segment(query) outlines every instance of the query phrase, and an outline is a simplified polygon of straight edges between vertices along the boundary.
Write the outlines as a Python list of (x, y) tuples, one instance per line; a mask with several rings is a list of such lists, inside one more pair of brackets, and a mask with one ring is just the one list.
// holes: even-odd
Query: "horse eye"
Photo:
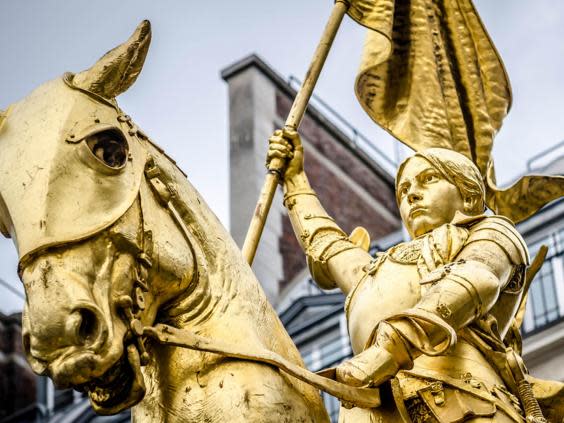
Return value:
[(120, 132), (113, 130), (107, 130), (90, 135), (86, 139), (86, 143), (93, 154), (102, 162), (106, 165), (113, 168), (120, 168), (124, 166), (127, 160), (128, 152), (128, 143)]

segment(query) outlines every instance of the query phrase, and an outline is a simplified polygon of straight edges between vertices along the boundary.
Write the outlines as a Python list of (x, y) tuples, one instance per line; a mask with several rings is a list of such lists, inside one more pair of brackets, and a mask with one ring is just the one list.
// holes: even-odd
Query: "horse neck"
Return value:
[[(266, 346), (270, 344), (269, 337), (279, 338), (281, 333), (287, 336), (255, 276), (243, 258), (239, 248), (197, 191), (175, 165), (162, 152), (154, 150), (150, 152), (161, 171), (166, 182), (172, 185), (176, 193), (173, 203), (188, 233), (188, 239), (197, 262), (197, 275), (190, 288), (168, 307), (161, 320), (166, 321), (180, 328), (189, 328), (236, 341), (246, 336)], [(238, 329), (233, 331), (233, 325)], [(266, 324), (268, 328), (264, 330)]]
[[(195, 257), (197, 272), (188, 288), (158, 313), (157, 321), (194, 332), (201, 336), (231, 344), (244, 344), (248, 347), (265, 348), (279, 354), (294, 363), (302, 363), (299, 353), (265, 296), (264, 292), (234, 241), (194, 188), (185, 177), (165, 155), (153, 148), (149, 152), (155, 159), (167, 183), (171, 184), (176, 194), (173, 203), (182, 223), (187, 229), (187, 241), (192, 247), (187, 246), (187, 252)], [(145, 367), (147, 394), (144, 400), (134, 412), (140, 422), (149, 421), (166, 421), (169, 408), (179, 415), (198, 415), (198, 407), (207, 407), (207, 401), (177, 408), (176, 392), (188, 392), (193, 383), (200, 384), (199, 377), (220, 369), (222, 365), (230, 362), (219, 355), (203, 353), (188, 349), (166, 345), (152, 344), (151, 363)], [(300, 392), (306, 392), (311, 401), (319, 401), (317, 393), (295, 380), (289, 382)], [(221, 389), (213, 394), (217, 402), (230, 391)], [(142, 188), (146, 194), (152, 194), (147, 185), (143, 184)], [(268, 367), (253, 368), (271, 371)], [(191, 418), (186, 417), (184, 421), (197, 421)], [(143, 415), (153, 416), (144, 420)]]

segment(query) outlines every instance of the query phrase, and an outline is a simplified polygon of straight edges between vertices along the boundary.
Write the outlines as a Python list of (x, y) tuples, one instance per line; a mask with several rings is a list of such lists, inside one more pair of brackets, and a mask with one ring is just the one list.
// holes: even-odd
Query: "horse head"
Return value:
[(20, 256), (19, 273), (24, 285), (27, 297), (23, 319), (25, 352), (34, 371), (50, 376), (59, 387), (71, 386), (88, 391), (93, 405), (98, 412), (112, 413), (138, 402), (144, 395), (144, 381), (139, 369), (143, 356), (142, 345), (132, 339), (130, 327), (133, 313), (144, 322), (151, 322), (162, 304), (184, 289), (191, 278), (191, 256), (173, 257), (176, 262), (167, 269), (167, 259), (161, 260), (159, 273), (168, 273), (167, 289), (158, 283), (163, 279), (153, 276), (146, 249), (151, 234), (143, 230), (140, 199), (140, 186), (147, 157), (137, 129), (117, 105), (114, 98), (132, 85), (141, 70), (151, 38), (150, 24), (145, 20), (127, 42), (110, 51), (88, 70), (46, 83), (35, 90), (23, 100), (11, 106), (2, 120), (0, 138), (0, 166), (4, 171), (0, 185), (0, 228), (3, 234), (13, 238)]

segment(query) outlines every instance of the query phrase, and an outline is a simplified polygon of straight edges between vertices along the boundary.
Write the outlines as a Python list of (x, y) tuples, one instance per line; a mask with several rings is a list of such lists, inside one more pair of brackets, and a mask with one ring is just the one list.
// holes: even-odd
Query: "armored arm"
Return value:
[(323, 289), (330, 289), (338, 286), (346, 295), (351, 288), (362, 275), (362, 268), (370, 262), (371, 258), (369, 254), (349, 240), (346, 234), (326, 212), (310, 184), (303, 168), (303, 151), (299, 135), (294, 131), (276, 131), (270, 141), (268, 160), (278, 156), (290, 160), (285, 172), (283, 182), (284, 200), (296, 237), (306, 256), (309, 270), (316, 283)]
[(511, 223), (500, 217), (488, 217), (472, 227), (464, 247), (457, 256), (455, 261), (441, 266), (421, 281), (423, 291), (422, 298), (415, 307), (389, 319), (382, 325), (390, 328), (375, 330), (375, 340), (378, 344), (379, 332), (394, 331), (403, 339), (414, 357), (422, 353), (429, 355), (442, 354), (448, 347), (456, 342), (456, 332), (473, 321), (486, 315), (497, 301), (500, 293), (517, 275), (529, 261), (527, 250), (524, 242)]
[(306, 256), (308, 267), (313, 278), (319, 286), (325, 289), (330, 289), (338, 286), (346, 295), (362, 275), (362, 268), (372, 260), (368, 253), (349, 240), (348, 236), (335, 222), (324, 209), (310, 185), (304, 172), (290, 179), (284, 181), (284, 203), (288, 210), (289, 217), (298, 240)]

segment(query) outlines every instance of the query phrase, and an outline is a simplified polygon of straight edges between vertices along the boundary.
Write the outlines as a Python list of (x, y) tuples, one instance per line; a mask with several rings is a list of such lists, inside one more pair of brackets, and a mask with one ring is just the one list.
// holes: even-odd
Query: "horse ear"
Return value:
[(107, 99), (111, 99), (126, 91), (135, 81), (143, 66), (148, 50), (151, 38), (151, 29), (150, 22), (146, 20), (139, 24), (132, 36), (124, 43), (111, 50), (102, 57), (90, 68), (75, 75), (73, 80), (73, 84), (78, 87), (99, 95)]

